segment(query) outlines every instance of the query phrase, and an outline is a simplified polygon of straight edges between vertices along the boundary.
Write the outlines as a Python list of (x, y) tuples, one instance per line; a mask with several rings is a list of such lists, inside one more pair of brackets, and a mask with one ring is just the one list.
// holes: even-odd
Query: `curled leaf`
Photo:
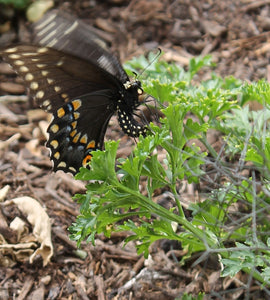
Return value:
[(22, 212), (27, 215), (27, 219), (33, 227), (33, 233), (35, 237), (40, 244), (40, 246), (30, 257), (30, 263), (32, 263), (34, 259), (37, 255), (41, 255), (43, 259), (43, 265), (46, 266), (50, 260), (53, 254), (53, 247), (51, 239), (51, 226), (49, 217), (43, 207), (39, 203), (38, 201), (30, 197), (20, 197), (12, 200), (13, 204), (14, 202)]

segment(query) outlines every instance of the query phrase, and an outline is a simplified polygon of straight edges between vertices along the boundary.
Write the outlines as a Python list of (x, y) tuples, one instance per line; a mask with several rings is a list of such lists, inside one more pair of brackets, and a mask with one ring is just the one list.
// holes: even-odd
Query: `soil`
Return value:
[[(206, 293), (206, 299), (270, 299), (269, 291), (262, 291), (260, 286), (245, 274), (239, 272), (235, 278), (220, 278), (220, 265), (216, 257), (211, 256), (198, 264), (193, 264), (197, 258), (193, 258), (182, 267), (179, 262), (185, 253), (179, 245), (163, 241), (152, 245), (148, 260), (136, 254), (135, 245), (130, 243), (123, 249), (123, 240), (128, 234), (113, 234), (109, 239), (102, 235), (97, 236), (95, 246), (83, 242), (79, 252), (75, 242), (70, 240), (67, 228), (72, 224), (79, 213), (79, 206), (71, 197), (76, 193), (81, 193), (85, 190), (83, 182), (74, 180), (70, 174), (52, 172), (48, 149), (44, 145), (46, 140), (45, 133), (49, 122), (48, 114), (31, 106), (21, 79), (4, 62), (0, 62), (0, 189), (9, 186), (1, 201), (27, 196), (37, 199), (50, 217), (52, 240), (54, 252), (50, 262), (45, 266), (40, 255), (30, 264), (29, 257), (33, 250), (20, 249), (20, 253), (14, 249), (0, 253), (0, 299), (168, 299), (181, 298), (184, 292), (196, 295), (200, 292)], [(263, 78), (270, 80), (270, 1), (244, 0), (240, 1), (186, 0), (156, 0), (64, 1), (55, 1), (55, 8), (69, 12), (96, 28), (106, 41), (110, 43), (112, 51), (118, 54), (122, 62), (160, 47), (164, 53), (162, 59), (174, 61), (186, 69), (190, 57), (211, 54), (216, 65), (215, 72), (222, 76), (232, 75), (242, 80), (251, 81)], [(15, 42), (29, 41), (29, 24), (23, 12), (2, 6), (0, 12), (0, 48)], [(3, 202), (0, 206), (0, 236), (11, 244), (16, 242), (17, 236), (14, 230), (9, 227), (10, 222), (18, 215), (26, 222), (29, 232), (33, 226), (12, 202), (8, 205)], [(105, 139), (121, 139), (118, 157), (125, 157), (130, 154), (134, 141), (122, 133), (115, 117), (112, 117)], [(197, 186), (189, 186), (187, 192), (182, 196), (188, 201), (194, 198), (197, 192)], [(213, 145), (218, 139), (214, 133), (208, 137)], [(159, 196), (166, 201), (166, 193)], [(213, 71), (208, 69), (205, 74), (209, 74)]]

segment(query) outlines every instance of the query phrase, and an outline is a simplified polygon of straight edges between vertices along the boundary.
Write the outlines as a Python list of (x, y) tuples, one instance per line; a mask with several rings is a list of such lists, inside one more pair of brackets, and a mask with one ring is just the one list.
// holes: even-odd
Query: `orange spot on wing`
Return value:
[(94, 149), (96, 144), (94, 140), (93, 140), (89, 142), (86, 148), (89, 149)]
[(85, 136), (84, 134), (80, 140), (81, 143), (86, 144), (87, 142), (87, 136), (85, 133)]
[(91, 161), (92, 157), (91, 153), (90, 155), (89, 153), (88, 156), (87, 154), (83, 160), (82, 164), (84, 167)]
[(77, 126), (77, 121), (75, 121), (71, 123), (72, 128), (75, 129)]
[(70, 134), (71, 137), (73, 137), (77, 134), (77, 130), (73, 130)]
[(75, 143), (77, 143), (80, 137), (81, 133), (78, 133), (73, 139), (72, 141)]

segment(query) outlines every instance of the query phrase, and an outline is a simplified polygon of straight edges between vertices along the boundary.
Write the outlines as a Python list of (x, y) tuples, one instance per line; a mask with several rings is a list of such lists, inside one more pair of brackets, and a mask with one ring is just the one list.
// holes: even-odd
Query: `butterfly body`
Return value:
[[(54, 164), (54, 170), (61, 170), (75, 174), (81, 166), (86, 166), (91, 159), (91, 151), (102, 148), (105, 132), (112, 115), (117, 112), (120, 126), (124, 132), (133, 137), (145, 134), (146, 128), (136, 122), (133, 116), (136, 109), (140, 104), (138, 96), (142, 93), (140, 81), (131, 82), (116, 58), (108, 53), (100, 44), (95, 36), (84, 24), (65, 15), (53, 13), (45, 18), (35, 25), (36, 41), (42, 46), (21, 45), (3, 50), (1, 55), (15, 70), (23, 78), (28, 89), (37, 104), (54, 115), (48, 128), (49, 138), (46, 144), (51, 151), (51, 158)], [(67, 28), (63, 35), (58, 27)], [(87, 36), (87, 40), (81, 38)], [(76, 41), (81, 43), (76, 45)]]

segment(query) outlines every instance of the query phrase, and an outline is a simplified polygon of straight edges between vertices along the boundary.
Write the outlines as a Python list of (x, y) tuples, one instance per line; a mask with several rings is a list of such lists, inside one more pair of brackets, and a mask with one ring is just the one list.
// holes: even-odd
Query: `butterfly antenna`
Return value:
[(134, 71), (133, 73), (135, 74), (136, 78), (139, 78), (146, 70), (146, 69), (150, 68), (148, 67), (153, 64), (158, 58), (161, 54), (162, 52), (161, 48), (158, 48), (158, 52), (155, 56), (147, 65), (142, 71), (139, 75), (139, 77)]

